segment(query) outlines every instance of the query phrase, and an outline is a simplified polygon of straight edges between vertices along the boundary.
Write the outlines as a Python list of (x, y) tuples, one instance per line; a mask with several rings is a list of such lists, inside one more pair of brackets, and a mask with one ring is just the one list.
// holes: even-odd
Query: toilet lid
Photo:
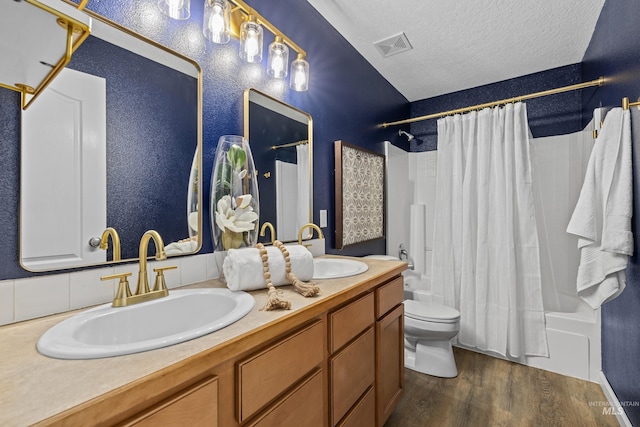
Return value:
[(404, 300), (405, 315), (418, 320), (422, 320), (439, 323), (452, 323), (460, 319), (460, 314), (458, 310), (444, 305), (424, 302), (411, 300)]

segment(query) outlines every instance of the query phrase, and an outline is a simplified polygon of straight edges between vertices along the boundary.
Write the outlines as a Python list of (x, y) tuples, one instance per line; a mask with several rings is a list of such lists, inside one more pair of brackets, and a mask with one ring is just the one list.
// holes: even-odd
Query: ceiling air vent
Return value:
[(374, 45), (383, 57), (387, 57), (406, 51), (413, 49), (409, 41), (404, 33), (400, 33), (398, 34), (383, 40), (374, 43)]

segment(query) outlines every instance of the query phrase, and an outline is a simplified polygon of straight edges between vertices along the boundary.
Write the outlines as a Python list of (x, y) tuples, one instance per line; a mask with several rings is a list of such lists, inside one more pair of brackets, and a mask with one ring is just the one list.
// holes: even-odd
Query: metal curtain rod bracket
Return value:
[(308, 140), (301, 140), (295, 142), (279, 145), (275, 146), (271, 146), (271, 149), (274, 150), (300, 145), (308, 144)]
[(637, 102), (629, 102), (629, 98), (628, 97), (624, 97), (622, 100), (622, 106), (623, 110), (629, 110), (631, 107), (636, 106), (637, 106), (640, 111), (640, 97), (639, 97)]
[(431, 119), (443, 117), (450, 115), (463, 113), (475, 110), (479, 110), (509, 103), (520, 102), (526, 100), (569, 91), (582, 89), (597, 86), (603, 86), (605, 82), (605, 78), (601, 76), (597, 79), (591, 81), (543, 91), (514, 97), (467, 107), (417, 117), (393, 122), (383, 123), (379, 126), (383, 128), (390, 126), (411, 123)]

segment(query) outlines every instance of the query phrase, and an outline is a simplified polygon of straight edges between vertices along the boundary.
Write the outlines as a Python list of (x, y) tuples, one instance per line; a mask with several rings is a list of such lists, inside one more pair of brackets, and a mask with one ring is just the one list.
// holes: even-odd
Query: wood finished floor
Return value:
[(605, 415), (601, 406), (590, 406), (589, 401), (601, 405), (607, 400), (598, 384), (569, 377), (457, 348), (453, 348), (459, 374), (455, 379), (442, 379), (405, 369), (405, 385), (404, 396), (386, 423), (385, 427), (507, 426), (512, 427), (528, 426), (597, 427), (619, 426), (615, 415)]

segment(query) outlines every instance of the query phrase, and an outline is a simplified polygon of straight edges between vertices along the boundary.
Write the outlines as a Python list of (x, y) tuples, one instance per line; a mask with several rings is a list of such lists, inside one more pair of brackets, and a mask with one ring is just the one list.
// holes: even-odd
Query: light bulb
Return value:
[(258, 53), (258, 44), (256, 32), (251, 29), (248, 33), (246, 42), (245, 47), (245, 51), (247, 55), (247, 62), (254, 62), (253, 60), (254, 56)]
[(211, 14), (209, 21), (209, 30), (215, 34), (219, 34), (225, 30), (224, 23), (224, 19), (222, 13), (222, 9), (219, 5), (215, 5)]
[(205, 0), (205, 8), (203, 20), (203, 33), (206, 38), (218, 44), (226, 44), (230, 39), (230, 7), (227, 0)]
[(281, 54), (276, 54), (274, 57), (272, 64), (272, 70), (274, 75), (280, 76), (283, 72), (285, 70), (284, 66), (284, 62)]

